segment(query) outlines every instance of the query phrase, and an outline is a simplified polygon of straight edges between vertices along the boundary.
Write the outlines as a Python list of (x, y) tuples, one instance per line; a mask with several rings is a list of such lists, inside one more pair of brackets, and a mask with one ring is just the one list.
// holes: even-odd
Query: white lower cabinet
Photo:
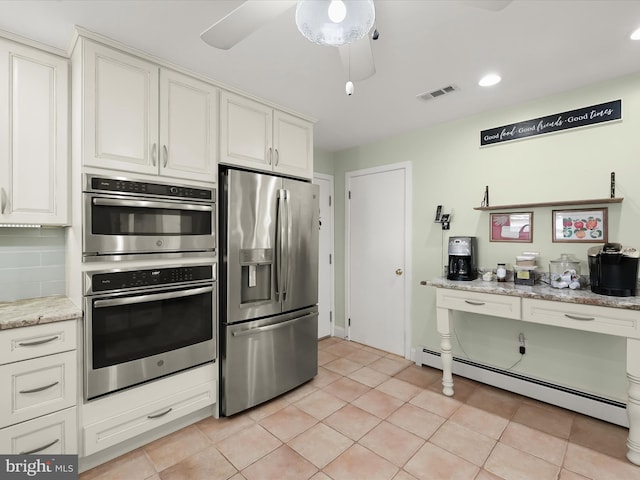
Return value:
[(11, 454), (37, 453), (42, 454), (75, 454), (78, 450), (77, 436), (78, 428), (76, 403), (77, 399), (78, 370), (76, 320), (71, 320), (0, 331), (0, 384), (4, 387), (0, 392), (0, 452)]
[(46, 415), (5, 428), (0, 431), (0, 452), (7, 454), (41, 454), (45, 455), (58, 454), (72, 454), (77, 452), (77, 417), (76, 406), (67, 409)]
[(215, 364), (210, 364), (169, 377), (86, 403), (83, 407), (83, 420), (84, 456), (88, 456), (131, 439), (201, 409), (215, 404), (217, 394), (216, 369)]

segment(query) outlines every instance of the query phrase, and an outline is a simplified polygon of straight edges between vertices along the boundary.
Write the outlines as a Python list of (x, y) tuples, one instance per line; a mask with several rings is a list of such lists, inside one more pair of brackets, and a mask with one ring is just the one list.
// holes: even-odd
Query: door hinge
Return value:
[(328, 197), (329, 203), (330, 208), (332, 204), (332, 196), (330, 196)]
[(348, 191), (348, 199), (351, 199), (351, 191)]
[(351, 325), (351, 320), (349, 317), (348, 322), (348, 327), (352, 326)]
[(332, 254), (329, 254), (329, 263), (331, 266), (332, 262)]
[(334, 322), (333, 321), (333, 318), (332, 311), (330, 311), (329, 314), (330, 319), (330, 323)]

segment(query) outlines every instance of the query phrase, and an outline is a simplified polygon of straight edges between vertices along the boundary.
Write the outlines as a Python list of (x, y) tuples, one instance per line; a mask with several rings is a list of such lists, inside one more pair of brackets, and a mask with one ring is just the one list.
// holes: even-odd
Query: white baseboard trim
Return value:
[[(454, 374), (548, 403), (625, 427), (629, 426), (625, 403), (620, 402), (544, 381), (513, 372), (504, 370), (478, 363), (465, 359), (454, 357), (452, 368)], [(440, 353), (419, 345), (416, 355), (416, 364), (429, 366), (437, 369), (442, 370), (442, 365)]]
[(333, 336), (340, 338), (346, 338), (346, 331), (344, 327), (336, 326), (334, 326)]

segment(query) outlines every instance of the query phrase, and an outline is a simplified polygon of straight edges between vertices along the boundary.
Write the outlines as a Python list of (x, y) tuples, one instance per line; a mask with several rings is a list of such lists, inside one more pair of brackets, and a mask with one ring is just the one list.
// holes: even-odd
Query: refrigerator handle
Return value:
[(276, 273), (275, 288), (278, 301), (281, 301), (280, 296), (283, 292), (284, 284), (282, 274), (282, 264), (283, 260), (285, 243), (284, 242), (284, 233), (285, 223), (283, 217), (285, 213), (285, 190), (279, 189), (277, 193), (276, 225), (276, 260), (275, 264)]
[(291, 199), (291, 195), (289, 190), (286, 190), (287, 223), (286, 252), (286, 259), (285, 282), (285, 286), (284, 290), (283, 301), (286, 300), (286, 296), (288, 292), (288, 282), (290, 278), (290, 266), (292, 254), (291, 248), (292, 240), (292, 222)]

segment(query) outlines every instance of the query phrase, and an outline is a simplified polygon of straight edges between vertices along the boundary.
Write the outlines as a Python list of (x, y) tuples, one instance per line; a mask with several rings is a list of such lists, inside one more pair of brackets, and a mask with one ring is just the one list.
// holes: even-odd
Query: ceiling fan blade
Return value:
[(358, 81), (366, 79), (372, 76), (376, 71), (374, 61), (370, 36), (366, 35), (361, 39), (350, 44), (338, 47), (342, 64), (345, 72), (351, 81)]
[(463, 0), (463, 3), (467, 5), (487, 10), (495, 11), (499, 11), (507, 7), (513, 0)]
[(275, 1), (269, 0), (247, 0), (227, 15), (207, 29), (200, 35), (203, 41), (216, 48), (227, 50), (229, 49), (271, 20), (275, 18), (296, 4), (296, 0), (279, 0)]

